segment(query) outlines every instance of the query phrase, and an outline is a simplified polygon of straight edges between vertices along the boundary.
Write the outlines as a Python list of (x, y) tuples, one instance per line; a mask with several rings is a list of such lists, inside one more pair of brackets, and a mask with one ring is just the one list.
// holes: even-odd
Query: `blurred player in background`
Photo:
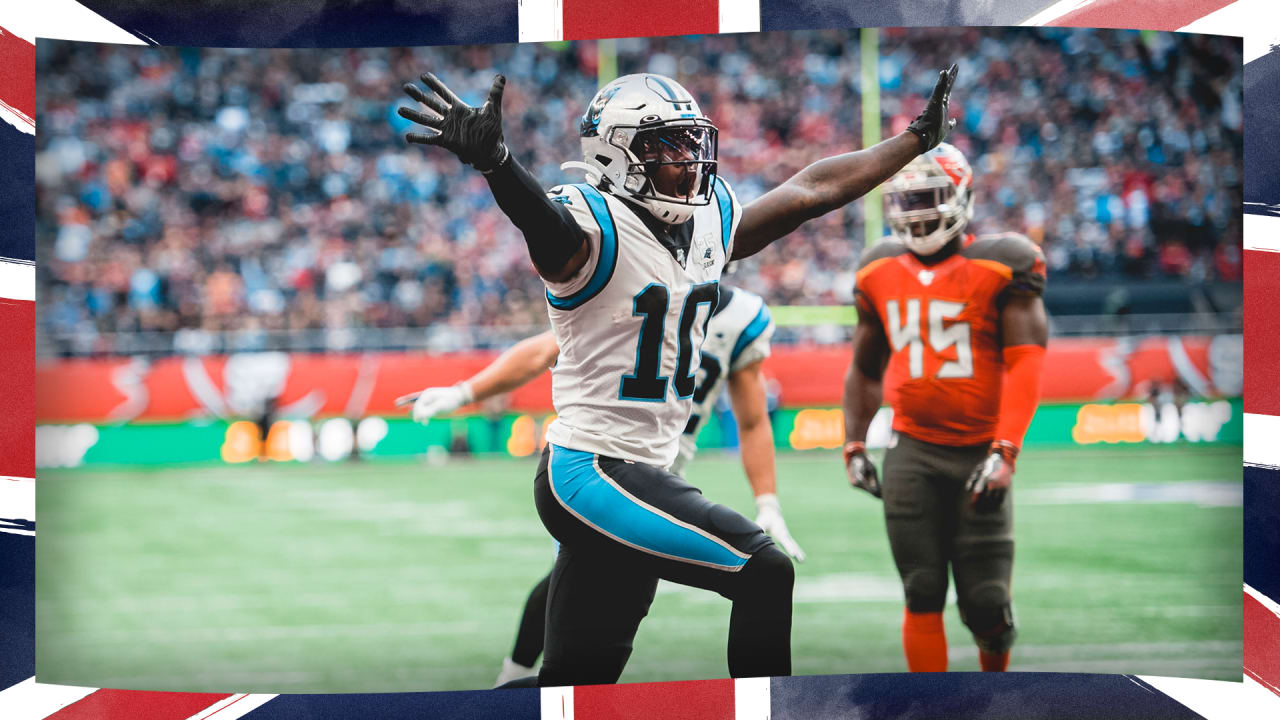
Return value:
[[(1018, 452), (1037, 405), (1048, 330), (1042, 297), (1046, 265), (1038, 247), (1021, 235), (1007, 234), (976, 238), (964, 233), (973, 213), (973, 173), (962, 153), (945, 142), (910, 163), (885, 186), (886, 215), (894, 236), (864, 251), (856, 278), (857, 323), (844, 395), (845, 436), (844, 459), (851, 484), (883, 499), (889, 543), (905, 589), (904, 650), (910, 671), (946, 671), (948, 657), (942, 615), (952, 572), (961, 616), (978, 644), (981, 668), (986, 671), (1005, 671), (1016, 634), (1010, 588), (1013, 553), (1011, 484)], [(885, 395), (894, 413), (893, 435), (884, 459), (882, 484), (865, 448), (867, 429)]]
[(702, 341), (719, 297), (716, 286), (727, 261), (750, 256), (805, 223), (862, 196), (946, 137), (952, 124), (946, 110), (957, 67), (942, 71), (926, 109), (901, 134), (864, 150), (829, 157), (812, 164), (744, 208), (717, 172), (718, 130), (685, 89), (670, 78), (654, 74), (625, 75), (599, 89), (579, 123), (583, 160), (562, 166), (586, 171), (589, 183), (554, 187), (550, 192), (512, 156), (502, 136), (501, 106), (505, 77), (498, 75), (482, 108), (470, 108), (431, 73), (421, 75), (432, 94), (406, 84), (405, 91), (428, 111), (400, 108), (400, 115), (429, 129), (406, 135), (409, 142), (444, 147), (483, 173), (500, 208), (523, 233), (533, 264), (546, 284), (548, 311), (560, 354), (553, 375), (553, 401), (557, 412), (535, 481), (535, 501), (543, 523), (560, 544), (548, 594), (546, 645), (538, 682), (543, 685), (616, 683), (631, 653), (634, 636), (653, 599), (659, 578), (714, 591), (732, 600), (727, 657), (732, 677), (790, 676), (791, 597), (795, 574), (789, 559), (757, 525), (727, 507), (712, 503), (668, 469), (678, 456), (679, 439), (689, 419)]
[[(756, 523), (796, 561), (803, 562), (806, 555), (789, 533), (776, 493), (776, 461), (763, 368), (775, 327), (767, 307), (758, 295), (720, 283), (719, 300), (707, 327), (690, 418), (680, 438), (679, 454), (669, 471), (681, 476), (697, 450), (697, 437), (726, 386), (739, 432), (742, 463), (757, 505)], [(413, 420), (425, 424), (437, 415), (511, 391), (535, 379), (554, 364), (559, 353), (553, 332), (549, 331), (519, 342), (474, 376), (452, 386), (434, 387), (396, 399), (398, 405), (413, 404)], [(537, 582), (525, 604), (513, 650), (505, 662), (495, 685), (531, 675), (543, 648), (547, 592), (551, 574)]]

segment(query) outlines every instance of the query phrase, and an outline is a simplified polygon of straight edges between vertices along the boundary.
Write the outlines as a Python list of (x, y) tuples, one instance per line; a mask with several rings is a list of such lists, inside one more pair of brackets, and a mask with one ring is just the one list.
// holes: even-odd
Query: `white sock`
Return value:
[(517, 679), (529, 677), (535, 675), (536, 673), (533, 667), (527, 667), (515, 662), (509, 657), (504, 659), (502, 669), (495, 683), (494, 687), (500, 686)]

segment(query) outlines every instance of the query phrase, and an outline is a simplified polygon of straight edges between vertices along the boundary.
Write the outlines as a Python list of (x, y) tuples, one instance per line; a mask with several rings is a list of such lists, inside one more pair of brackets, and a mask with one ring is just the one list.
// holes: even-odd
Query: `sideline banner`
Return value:
[[(496, 357), (496, 352), (437, 354), (404, 352), (357, 355), (262, 353), (200, 357), (73, 359), (45, 362), (37, 366), (36, 418), (38, 423), (91, 423), (148, 422), (253, 415), (265, 398), (274, 400), (279, 415), (293, 417), (403, 415), (405, 411), (394, 406), (395, 397), (430, 386), (450, 385), (473, 375)], [(1138, 338), (1066, 338), (1053, 341), (1046, 357), (1043, 392), (1044, 402), (1096, 401), (1141, 398), (1154, 391), (1209, 398), (1240, 396), (1243, 381), (1241, 371), (1242, 336), (1153, 336)], [(829, 346), (777, 346), (765, 364), (765, 374), (776, 381), (776, 391), (782, 403), (789, 406), (838, 405), (852, 350), (846, 345)], [(509, 395), (510, 409), (533, 413), (552, 409), (549, 372)]]

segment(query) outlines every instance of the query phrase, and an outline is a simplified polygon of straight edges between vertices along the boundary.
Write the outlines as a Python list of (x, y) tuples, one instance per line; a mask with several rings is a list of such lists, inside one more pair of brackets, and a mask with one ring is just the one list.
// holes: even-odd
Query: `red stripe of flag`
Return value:
[(575, 687), (573, 694), (573, 717), (577, 720), (651, 720), (659, 717), (665, 720), (735, 720), (734, 680), (726, 679), (701, 681), (587, 686)]
[(49, 716), (45, 720), (183, 720), (230, 696), (226, 694), (158, 692), (104, 689), (97, 691)]
[(35, 415), (34, 398), (35, 302), (21, 300), (11, 300), (0, 298), (0, 388), (4, 390), (0, 394), (0, 476), (34, 477), (34, 437)]
[(1280, 364), (1274, 360), (1280, 348), (1280, 323), (1275, 321), (1274, 300), (1280, 296), (1280, 252), (1248, 250), (1244, 251), (1244, 354), (1246, 369), (1244, 376), (1244, 412), (1280, 416)]
[(564, 40), (719, 33), (719, 0), (651, 0), (647, 2), (612, 5), (595, 0), (563, 0), (563, 36)]
[(1272, 691), (1280, 694), (1280, 616), (1246, 592), (1244, 596), (1243, 621), (1243, 654), (1242, 663), (1245, 674), (1269, 687)]
[(0, 58), (4, 58), (0, 65), (0, 100), (33, 121), (35, 114), (35, 49), (34, 45), (0, 27)]
[(1129, 0), (1097, 0), (1092, 3), (1067, 13), (1047, 24), (1057, 26), (1119, 28), (1137, 28), (1155, 30), (1177, 30), (1211, 13), (1231, 4), (1236, 0), (1144, 0), (1140, 3)]

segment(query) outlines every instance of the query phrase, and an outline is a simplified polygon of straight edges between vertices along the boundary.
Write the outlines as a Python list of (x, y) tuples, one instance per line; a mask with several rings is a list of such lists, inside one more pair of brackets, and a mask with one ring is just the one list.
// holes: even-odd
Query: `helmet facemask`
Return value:
[(623, 188), (630, 197), (650, 210), (658, 219), (671, 224), (683, 223), (691, 216), (694, 208), (710, 204), (714, 193), (714, 180), (717, 170), (717, 129), (705, 121), (685, 120), (638, 127), (613, 127), (607, 142), (625, 151), (628, 162)]
[(958, 186), (940, 167), (936, 172), (926, 166), (922, 168), (915, 163), (934, 163), (931, 159), (921, 158), (910, 165), (891, 180), (884, 192), (887, 222), (894, 235), (916, 254), (926, 256), (934, 254), (963, 232), (972, 216), (973, 208), (971, 191), (967, 184)]

